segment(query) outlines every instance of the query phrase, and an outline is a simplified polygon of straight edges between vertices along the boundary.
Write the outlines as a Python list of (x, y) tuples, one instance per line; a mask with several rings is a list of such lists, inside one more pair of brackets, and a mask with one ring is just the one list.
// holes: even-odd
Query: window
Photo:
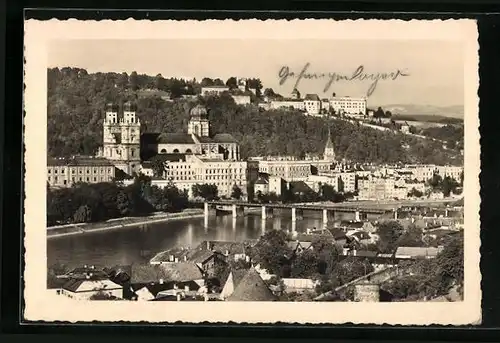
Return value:
[(79, 181), (82, 181), (82, 177), (79, 177)]
[(58, 174), (56, 173), (58, 172), (56, 168), (54, 171), (54, 174)]
[(87, 177), (86, 180), (88, 183), (90, 181), (89, 177)]
[(72, 169), (72, 174), (75, 174), (75, 169)]
[(92, 178), (94, 179), (94, 182), (98, 180), (97, 179), (96, 177)]
[(51, 174), (51, 169), (48, 169), (48, 174)]
[(63, 183), (65, 186), (67, 184), (67, 180), (64, 180)]

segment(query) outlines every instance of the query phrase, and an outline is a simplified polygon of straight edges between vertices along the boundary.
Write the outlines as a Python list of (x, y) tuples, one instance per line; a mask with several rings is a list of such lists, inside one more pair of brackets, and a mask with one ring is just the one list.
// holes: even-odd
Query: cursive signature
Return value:
[(336, 72), (320, 73), (309, 73), (308, 69), (311, 63), (307, 62), (298, 74), (290, 70), (288, 66), (281, 67), (279, 74), (279, 84), (282, 85), (289, 79), (296, 79), (294, 88), (298, 88), (299, 83), (303, 79), (326, 79), (327, 81), (324, 88), (324, 92), (328, 92), (332, 84), (339, 81), (372, 81), (366, 95), (368, 96), (372, 95), (378, 84), (379, 80), (385, 81), (386, 80), (395, 80), (401, 77), (409, 76), (408, 72), (404, 70), (398, 69), (394, 71), (383, 73), (366, 73), (362, 64), (351, 74), (341, 74)]

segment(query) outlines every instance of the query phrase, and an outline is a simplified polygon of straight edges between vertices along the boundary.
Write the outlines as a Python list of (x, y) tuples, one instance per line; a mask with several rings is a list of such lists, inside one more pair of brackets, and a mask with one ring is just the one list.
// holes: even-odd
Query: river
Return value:
[(86, 264), (102, 266), (127, 265), (134, 263), (148, 262), (150, 258), (159, 252), (174, 247), (194, 247), (205, 240), (243, 241), (249, 239), (257, 239), (268, 230), (275, 229), (294, 229), (301, 233), (308, 228), (322, 227), (321, 213), (315, 212), (306, 215), (292, 227), (291, 215), (283, 213), (279, 216), (262, 221), (260, 214), (250, 214), (234, 219), (230, 216), (217, 216), (213, 215), (208, 218), (208, 225), (205, 229), (204, 218), (185, 219), (106, 231), (94, 232), (83, 234), (57, 237), (47, 240), (47, 249), (48, 265), (63, 264), (72, 267)]

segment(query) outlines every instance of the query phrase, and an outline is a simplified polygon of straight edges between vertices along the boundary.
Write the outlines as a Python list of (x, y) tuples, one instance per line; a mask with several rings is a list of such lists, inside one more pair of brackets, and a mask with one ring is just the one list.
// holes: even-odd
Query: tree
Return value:
[(74, 215), (74, 222), (79, 223), (83, 223), (90, 222), (92, 218), (92, 212), (88, 205), (83, 205), (78, 208)]
[(237, 81), (236, 77), (230, 77), (226, 82), (226, 86), (230, 88), (231, 89), (238, 88)]
[(129, 87), (134, 91), (135, 91), (139, 88), (138, 83), (138, 75), (136, 71), (134, 71), (130, 74), (129, 81)]
[(320, 188), (320, 192), (322, 200), (327, 201), (337, 202), (341, 202), (345, 200), (343, 195), (335, 191), (334, 187), (330, 185), (326, 184), (322, 184)]
[(420, 247), (424, 245), (422, 240), (423, 236), (423, 232), (421, 228), (416, 227), (415, 225), (411, 224), (408, 228), (398, 239), (396, 243), (396, 246), (416, 247)]
[(275, 97), (276, 95), (276, 94), (272, 88), (266, 88), (264, 91), (264, 96), (271, 98)]
[(117, 300), (119, 299), (110, 294), (103, 291), (98, 291), (90, 297), (90, 300)]
[(427, 181), (428, 185), (434, 189), (439, 189), (441, 186), (443, 181), (442, 177), (438, 174), (434, 173), (432, 178)]
[(374, 116), (372, 117), (377, 118), (383, 118), (385, 117), (385, 113), (383, 109), (381, 107), (377, 107), (379, 108), (374, 112)]
[(438, 266), (437, 273), (437, 277), (441, 282), (440, 292), (445, 294), (452, 285), (457, 285), (463, 287), (464, 279), (464, 244), (463, 235), (460, 235), (453, 239), (447, 244), (443, 250), (436, 258), (436, 265)]
[(419, 198), (423, 196), (424, 194), (420, 191), (415, 188), (412, 188), (410, 192), (408, 194), (409, 197), (415, 197)]
[(155, 78), (155, 88), (159, 90), (165, 90), (166, 85), (166, 81), (161, 74), (157, 74)]
[(235, 184), (233, 187), (231, 195), (231, 198), (238, 200), (240, 200), (243, 194), (242, 190)]
[(117, 203), (116, 205), (120, 215), (128, 215), (130, 212), (130, 204), (128, 195), (124, 191), (120, 191), (118, 194), (117, 199)]
[(378, 244), (380, 252), (385, 253), (390, 253), (394, 252), (395, 248), (397, 247), (396, 243), (399, 238), (403, 232), (403, 228), (399, 222), (395, 221), (385, 221), (380, 224), (377, 230), (379, 237)]
[(218, 198), (218, 189), (216, 185), (214, 184), (196, 184), (192, 186), (192, 192), (194, 197), (200, 197), (208, 201), (214, 200)]
[(163, 177), (166, 169), (166, 164), (165, 160), (162, 159), (161, 156), (157, 155), (151, 159), (151, 165), (153, 170), (154, 176), (159, 177)]
[(337, 266), (333, 275), (336, 286), (340, 286), (370, 273), (374, 270), (372, 265), (366, 260), (361, 260), (350, 256), (341, 261)]
[(459, 185), (455, 180), (448, 176), (445, 176), (445, 177), (442, 182), (441, 185), (442, 190), (445, 197), (449, 196), (451, 192), (455, 190)]
[(313, 251), (308, 249), (297, 256), (294, 260), (291, 267), (291, 278), (309, 278), (313, 276), (318, 274), (318, 261), (317, 257)]
[(389, 111), (385, 111), (385, 113), (384, 117), (387, 118), (391, 118), (392, 117), (392, 113)]
[(201, 83), (201, 87), (209, 87), (214, 85), (214, 81), (210, 78), (206, 77), (202, 79)]
[(287, 244), (287, 236), (285, 232), (280, 230), (272, 230), (261, 236), (256, 244), (252, 249), (251, 253), (252, 260), (270, 273), (282, 277), (285, 271), (290, 264), (289, 260), (292, 254), (292, 249)]

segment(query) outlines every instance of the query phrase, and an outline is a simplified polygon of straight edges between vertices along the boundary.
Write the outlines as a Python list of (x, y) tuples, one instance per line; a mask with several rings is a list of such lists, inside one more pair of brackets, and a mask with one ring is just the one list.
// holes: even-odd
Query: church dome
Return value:
[(208, 114), (206, 107), (200, 104), (198, 104), (190, 110), (190, 116), (193, 117), (201, 118), (205, 118), (209, 115)]

